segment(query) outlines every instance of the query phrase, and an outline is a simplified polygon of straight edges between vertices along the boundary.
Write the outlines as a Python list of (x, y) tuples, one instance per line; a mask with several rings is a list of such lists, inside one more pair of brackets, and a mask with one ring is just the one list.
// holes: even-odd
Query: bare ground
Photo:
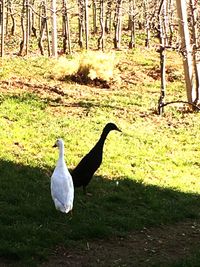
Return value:
[(155, 264), (158, 266), (165, 266), (173, 262), (173, 263), (182, 259), (190, 255), (193, 250), (200, 248), (200, 221), (193, 221), (189, 220), (185, 222), (178, 223), (174, 225), (163, 226), (155, 228), (145, 228), (140, 231), (135, 231), (131, 233), (125, 238), (119, 237), (115, 237), (108, 240), (102, 240), (86, 242), (84, 249), (66, 249), (62, 247), (57, 248), (49, 259), (49, 261), (42, 264), (41, 267), (66, 267), (70, 266), (77, 267), (87, 267), (106, 266), (104, 267), (125, 266), (137, 267), (144, 266), (151, 266)]

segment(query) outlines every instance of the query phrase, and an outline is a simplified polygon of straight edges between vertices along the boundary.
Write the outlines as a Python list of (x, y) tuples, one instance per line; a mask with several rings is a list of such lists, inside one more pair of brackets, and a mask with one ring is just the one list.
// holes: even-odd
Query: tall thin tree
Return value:
[(5, 0), (2, 0), (1, 3), (1, 21), (0, 19), (1, 25), (1, 57), (5, 56), (4, 55), (4, 43), (5, 27)]
[(160, 56), (160, 65), (161, 83), (161, 92), (159, 102), (159, 110), (160, 114), (165, 111), (163, 105), (165, 100), (166, 90), (166, 76), (165, 78), (166, 70), (166, 55), (165, 51), (166, 45), (165, 40), (166, 40), (165, 21), (166, 3), (166, 0), (162, 0), (159, 8), (158, 15), (158, 32), (160, 44), (159, 52)]
[(135, 47), (135, 0), (129, 0), (129, 22), (128, 27), (131, 32), (131, 36), (129, 44), (129, 48), (131, 48), (131, 49)]
[(58, 53), (58, 49), (57, 45), (58, 47), (57, 40), (57, 17), (56, 10), (57, 12), (56, 7), (56, 0), (51, 0), (51, 13), (52, 29), (52, 55), (53, 57), (57, 57)]
[(88, 15), (89, 17), (88, 12), (88, 0), (85, 0), (85, 34), (86, 48), (87, 50), (89, 47), (89, 42), (88, 44), (89, 40), (89, 22)]
[(97, 32), (97, 0), (92, 0), (92, 7), (93, 21), (93, 33), (96, 34)]
[(63, 0), (63, 52), (66, 53), (67, 49), (67, 45), (68, 47), (68, 51), (70, 55), (71, 53), (71, 40), (70, 29), (69, 20), (68, 5), (67, 0)]
[(190, 38), (188, 25), (187, 6), (185, 1), (180, 0), (176, 0), (177, 10), (179, 21), (179, 27), (181, 39), (181, 50), (184, 56), (183, 62), (185, 78), (187, 95), (187, 98), (189, 102), (194, 102), (196, 98), (196, 92), (194, 84), (193, 62), (192, 55), (192, 48), (190, 42)]
[(195, 2), (194, 0), (190, 0), (189, 2), (191, 14), (192, 34), (192, 44), (193, 42), (192, 50), (193, 62), (194, 72), (196, 87), (196, 96), (195, 103), (198, 104), (200, 103), (200, 70), (198, 69), (197, 56), (198, 40), (197, 31), (198, 33), (197, 24), (197, 10), (195, 6)]
[(104, 48), (104, 42), (105, 34), (104, 19), (104, 0), (100, 0), (100, 19), (101, 33), (100, 37), (98, 39), (98, 49), (102, 49), (103, 52)]
[(121, 34), (122, 18), (122, 4), (123, 0), (117, 0), (116, 5), (115, 11), (114, 24), (114, 48), (116, 49), (120, 49), (121, 43)]
[(81, 49), (82, 47), (83, 49), (83, 39), (84, 23), (84, 5), (83, 0), (78, 0), (78, 22), (79, 38), (78, 42)]

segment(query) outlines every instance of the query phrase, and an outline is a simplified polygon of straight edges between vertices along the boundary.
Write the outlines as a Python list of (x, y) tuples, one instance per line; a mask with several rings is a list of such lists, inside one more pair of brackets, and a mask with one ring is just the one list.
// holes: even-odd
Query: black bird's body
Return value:
[(89, 183), (97, 169), (99, 168), (102, 162), (104, 144), (107, 136), (111, 130), (116, 130), (121, 132), (116, 125), (112, 123), (108, 123), (104, 128), (100, 138), (96, 144), (90, 151), (90, 152), (83, 157), (83, 158), (71, 173), (74, 185), (74, 187), (79, 187), (83, 186), (84, 191), (86, 191), (86, 187)]

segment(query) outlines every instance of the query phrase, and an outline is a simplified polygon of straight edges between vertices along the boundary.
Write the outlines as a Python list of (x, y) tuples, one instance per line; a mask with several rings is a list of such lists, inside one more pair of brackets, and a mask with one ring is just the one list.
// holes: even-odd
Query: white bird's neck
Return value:
[(58, 160), (61, 164), (64, 163), (64, 145), (62, 144), (59, 148), (59, 160)]

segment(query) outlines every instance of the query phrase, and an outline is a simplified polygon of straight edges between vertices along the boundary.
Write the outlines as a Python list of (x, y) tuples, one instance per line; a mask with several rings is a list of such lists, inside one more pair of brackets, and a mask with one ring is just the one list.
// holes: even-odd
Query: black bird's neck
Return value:
[(110, 131), (104, 129), (102, 133), (98, 142), (96, 142), (100, 145), (98, 146), (102, 146), (103, 149), (103, 146), (107, 137), (107, 135), (108, 135)]

